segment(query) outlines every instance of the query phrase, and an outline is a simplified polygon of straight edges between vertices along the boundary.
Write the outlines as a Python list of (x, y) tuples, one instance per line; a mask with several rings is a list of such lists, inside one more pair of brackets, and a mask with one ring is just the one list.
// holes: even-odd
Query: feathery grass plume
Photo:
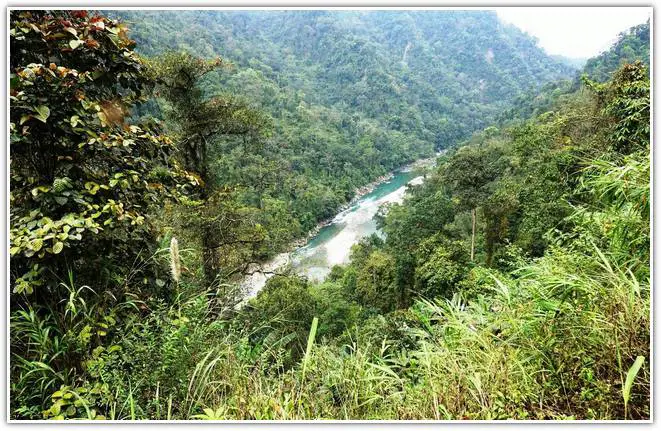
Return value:
[(181, 262), (178, 245), (178, 240), (173, 236), (170, 243), (170, 256), (171, 274), (174, 281), (178, 283), (180, 278), (181, 272)]

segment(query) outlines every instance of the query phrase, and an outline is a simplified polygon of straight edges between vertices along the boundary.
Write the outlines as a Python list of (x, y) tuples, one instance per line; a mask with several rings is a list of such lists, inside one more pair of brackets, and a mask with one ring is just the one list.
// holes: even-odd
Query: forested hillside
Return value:
[(619, 35), (618, 39), (612, 48), (602, 53), (598, 56), (588, 60), (585, 66), (584, 71), (590, 78), (600, 82), (607, 81), (618, 68), (626, 63), (631, 63), (638, 60), (642, 62), (649, 68), (650, 62), (650, 25), (649, 21), (631, 28)]
[(223, 12), (215, 11), (140, 12), (135, 18), (129, 10), (120, 15), (131, 24), (131, 35), (138, 43), (137, 51), (150, 56), (169, 50), (184, 50), (209, 59), (219, 55), (237, 65), (238, 74), (224, 81), (220, 79), (210, 91), (217, 91), (224, 85), (261, 104), (279, 119), (277, 97), (294, 98), (293, 106), (298, 106), (300, 101), (313, 106), (320, 105), (349, 120), (372, 119), (385, 133), (399, 131), (433, 143), (437, 150), (488, 125), (496, 114), (512, 100), (523, 92), (540, 87), (543, 83), (572, 75), (574, 70), (546, 55), (533, 39), (515, 27), (500, 22), (494, 12), (478, 11), (435, 12), (431, 11), (337, 11)]
[(640, 61), (649, 69), (650, 59), (650, 34), (648, 21), (619, 34), (617, 39), (611, 48), (603, 52), (599, 55), (586, 61), (584, 68), (577, 73), (573, 78), (554, 81), (543, 85), (541, 89), (519, 96), (513, 103), (511, 109), (503, 110), (497, 117), (500, 124), (524, 120), (530, 117), (549, 111), (559, 99), (578, 90), (581, 84), (581, 76), (585, 75), (590, 79), (600, 82), (608, 81), (616, 71), (624, 64)]
[[(574, 74), (573, 70), (548, 57), (531, 38), (514, 27), (502, 24), (492, 12), (333, 12), (318, 11), (232, 12), (211, 11), (116, 12), (130, 25), (130, 36), (137, 41), (136, 52), (154, 57), (168, 50), (189, 52), (204, 58), (221, 57), (235, 67), (212, 72), (200, 84), (206, 95), (235, 94), (269, 115), (274, 129), (267, 141), (261, 177), (266, 175), (270, 195), (289, 210), (301, 227), (292, 236), (311, 229), (318, 221), (330, 216), (353, 194), (355, 189), (402, 165), (446, 147), (489, 124), (516, 96), (540, 87), (543, 83)], [(218, 152), (216, 173), (218, 182), (229, 185), (244, 184), (254, 186), (254, 173), (230, 143)], [(285, 173), (274, 179), (273, 166), (286, 167)]]
[[(622, 36), (612, 51), (588, 62), (583, 78), (551, 59), (515, 27), (501, 25), (492, 12), (117, 12), (125, 22), (87, 11), (10, 11), (10, 198), (10, 401), (10, 419), (457, 419), (649, 419), (651, 415), (650, 296), (650, 82), (648, 67), (622, 47), (641, 27)], [(325, 281), (313, 282), (285, 267), (278, 270), (255, 297), (244, 303), (239, 281), (258, 263), (280, 251), (350, 199), (356, 188), (405, 163), (447, 148), (401, 202), (382, 207), (376, 217), (382, 234), (365, 237), (352, 248), (350, 263), (333, 267)], [(636, 57), (645, 55), (645, 38), (636, 36)]]

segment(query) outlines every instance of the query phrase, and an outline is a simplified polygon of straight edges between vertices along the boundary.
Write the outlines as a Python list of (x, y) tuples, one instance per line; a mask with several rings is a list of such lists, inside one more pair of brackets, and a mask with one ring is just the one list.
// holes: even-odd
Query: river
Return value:
[(355, 244), (362, 238), (378, 232), (374, 217), (380, 206), (386, 203), (401, 203), (408, 185), (420, 184), (424, 179), (411, 170), (402, 170), (395, 173), (390, 179), (379, 184), (370, 192), (359, 199), (350, 207), (337, 214), (331, 223), (321, 228), (316, 235), (310, 238), (306, 244), (292, 252), (280, 254), (262, 266), (260, 271), (255, 272), (243, 280), (242, 287), (246, 294), (246, 299), (255, 296), (264, 286), (268, 278), (280, 269), (290, 265), (292, 272), (306, 277), (312, 281), (322, 281), (330, 272), (333, 265), (348, 264), (351, 246)]

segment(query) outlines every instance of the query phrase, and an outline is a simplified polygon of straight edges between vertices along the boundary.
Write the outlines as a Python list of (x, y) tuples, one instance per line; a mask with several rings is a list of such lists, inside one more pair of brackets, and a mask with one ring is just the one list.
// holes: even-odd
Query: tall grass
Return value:
[[(147, 370), (144, 380), (160, 383), (131, 385), (125, 393), (118, 392), (116, 418), (192, 418), (212, 420), (235, 419), (308, 419), (312, 418), (371, 419), (484, 419), (644, 418), (649, 416), (649, 360), (648, 347), (649, 286), (645, 280), (638, 280), (631, 269), (610, 259), (607, 251), (594, 248), (591, 256), (587, 250), (555, 250), (517, 273), (516, 278), (497, 279), (469, 302), (457, 296), (450, 300), (421, 300), (413, 307), (420, 323), (405, 329), (415, 341), (415, 348), (403, 350), (385, 338), (379, 346), (355, 340), (346, 345), (326, 341), (315, 345), (316, 325), (311, 324), (306, 352), (299, 363), (290, 369), (272, 368), (268, 359), (278, 351), (256, 356), (244, 350), (246, 334), (228, 327), (210, 331), (207, 326), (189, 320), (186, 324), (187, 337), (162, 351), (177, 359), (162, 373)], [(178, 313), (190, 314), (199, 304), (192, 295)], [(185, 379), (177, 388), (177, 379), (163, 379), (169, 373)], [(153, 393), (146, 404), (145, 393)]]
[[(37, 395), (51, 393), (63, 385), (112, 388), (89, 400), (87, 394), (78, 415), (83, 418), (103, 411), (112, 419), (345, 419), (641, 419), (650, 417), (649, 313), (650, 305), (649, 254), (635, 246), (627, 252), (626, 241), (649, 241), (646, 208), (645, 175), (633, 171), (649, 169), (649, 164), (631, 161), (631, 169), (600, 163), (592, 168), (599, 173), (587, 181), (597, 198), (577, 210), (571, 221), (575, 226), (570, 235), (555, 236), (546, 255), (506, 275), (482, 268), (491, 278), (467, 298), (459, 294), (450, 299), (418, 300), (408, 312), (406, 323), (397, 321), (398, 331), (413, 342), (405, 347), (385, 331), (378, 341), (361, 335), (361, 326), (349, 328), (343, 337), (332, 339), (317, 336), (323, 322), (313, 318), (301, 358), (285, 362), (299, 335), (281, 330), (283, 317), (277, 313), (259, 326), (241, 327), (242, 320), (218, 312), (217, 292), (199, 289), (182, 277), (173, 303), (151, 303), (150, 313), (126, 315), (116, 349), (77, 350), (86, 356), (86, 372), (69, 368), (66, 356), (75, 352), (73, 331), (89, 325), (97, 302), (89, 288), (75, 288), (72, 280), (61, 288), (68, 293), (58, 315), (25, 307), (12, 314), (12, 387), (14, 415), (37, 417), (50, 403)], [(135, 307), (130, 302), (116, 307)]]
[[(493, 282), (468, 302), (457, 296), (450, 300), (419, 301), (414, 308), (420, 324), (407, 329), (417, 346), (409, 350), (390, 349), (395, 340), (384, 339), (381, 346), (322, 344), (311, 350), (312, 330), (300, 369), (273, 375), (259, 373), (244, 381), (258, 394), (245, 399), (246, 406), (226, 412), (233, 418), (301, 419), (306, 418), (383, 419), (550, 419), (585, 418), (589, 419), (648, 418), (650, 413), (649, 326), (650, 288), (646, 270), (648, 255), (623, 248), (624, 240), (631, 235), (647, 235), (645, 205), (645, 171), (649, 164), (634, 162), (631, 169), (598, 163), (591, 168), (600, 172), (588, 182), (598, 199), (587, 211), (591, 217), (574, 216), (577, 226), (572, 238), (560, 237), (545, 256), (517, 270), (510, 279), (494, 276)], [(625, 222), (638, 228), (633, 231), (605, 230), (593, 222), (609, 223), (633, 216)], [(294, 389), (300, 403), (295, 410), (290, 407)], [(634, 169), (643, 169), (643, 174), (632, 174)], [(618, 187), (627, 187), (628, 193), (622, 193)]]

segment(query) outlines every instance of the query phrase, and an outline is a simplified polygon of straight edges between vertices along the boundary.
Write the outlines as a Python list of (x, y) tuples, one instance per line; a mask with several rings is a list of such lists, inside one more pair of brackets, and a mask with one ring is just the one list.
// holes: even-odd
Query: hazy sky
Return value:
[(505, 7), (496, 9), (499, 18), (516, 26), (539, 39), (539, 45), (550, 54), (560, 54), (570, 57), (592, 57), (607, 49), (616, 39), (618, 34), (632, 26), (646, 22), (651, 12), (651, 8), (639, 7)]

